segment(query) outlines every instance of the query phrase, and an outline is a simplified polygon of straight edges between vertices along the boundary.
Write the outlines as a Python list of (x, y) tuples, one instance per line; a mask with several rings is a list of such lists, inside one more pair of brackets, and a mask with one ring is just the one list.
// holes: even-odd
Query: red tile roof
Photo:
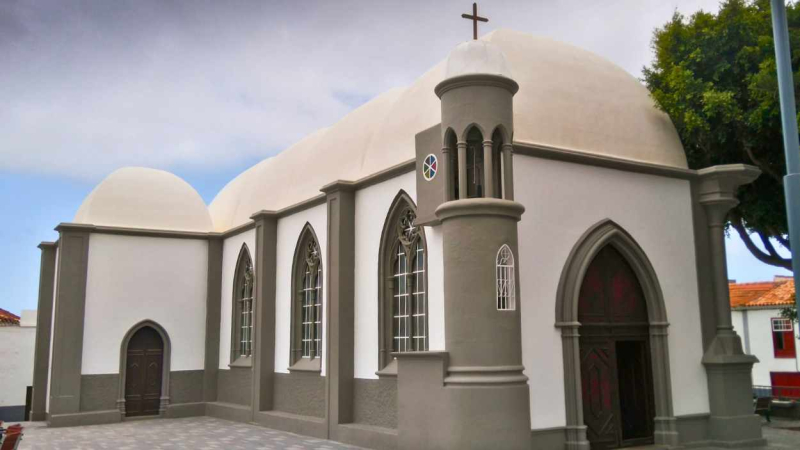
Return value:
[(729, 283), (730, 300), (732, 308), (739, 307), (757, 299), (775, 287), (775, 283), (773, 280), (768, 282), (738, 283)]
[(1, 308), (0, 309), (0, 326), (18, 326), (19, 324), (20, 317), (13, 314)]
[(768, 307), (772, 306), (779, 307), (786, 307), (795, 304), (795, 288), (793, 279), (780, 277), (776, 277), (774, 281), (768, 282), (746, 283), (729, 283), (730, 299), (732, 308), (749, 308)]

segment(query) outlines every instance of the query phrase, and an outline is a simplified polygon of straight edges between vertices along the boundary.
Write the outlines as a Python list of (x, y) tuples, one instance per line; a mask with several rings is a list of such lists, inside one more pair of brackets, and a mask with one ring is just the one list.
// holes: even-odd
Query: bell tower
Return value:
[[(444, 296), (445, 348), (444, 352), (421, 352), (417, 354), (398, 354), (400, 402), (399, 408), (400, 448), (531, 448), (529, 385), (522, 362), (518, 242), (517, 224), (525, 208), (513, 200), (513, 164), (511, 138), (513, 131), (513, 97), (520, 87), (513, 79), (505, 57), (499, 48), (487, 41), (474, 40), (459, 45), (447, 58), (445, 79), (434, 88), (441, 101), (441, 128), (440, 179), (432, 205), (424, 205), (420, 198), (420, 209), (431, 208), (434, 218), (427, 222), (440, 228), (442, 243)], [(423, 396), (436, 407), (423, 410), (404, 403), (407, 398)], [(418, 148), (418, 165), (425, 153)]]

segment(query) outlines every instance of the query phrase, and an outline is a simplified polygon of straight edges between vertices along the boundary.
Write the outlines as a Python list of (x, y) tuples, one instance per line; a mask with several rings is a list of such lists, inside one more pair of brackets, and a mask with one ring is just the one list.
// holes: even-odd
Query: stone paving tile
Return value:
[(227, 421), (209, 417), (197, 417), (182, 419), (169, 419), (129, 421), (117, 424), (59, 428), (47, 428), (43, 422), (23, 423), (25, 427), (23, 439), (19, 450), (103, 450), (107, 449), (122, 450), (166, 449), (219, 450), (335, 450), (359, 448), (330, 441), (307, 437), (248, 424)]
[[(117, 424), (61, 428), (48, 428), (43, 422), (23, 423), (25, 427), (23, 440), (20, 445), (20, 450), (145, 450), (153, 449), (176, 450), (181, 449), (204, 450), (338, 450), (359, 448), (330, 441), (307, 437), (248, 424), (234, 422), (208, 417), (197, 417), (182, 419), (165, 419), (129, 421)], [(800, 430), (800, 422), (774, 419), (771, 425), (764, 424), (763, 431), (768, 443), (768, 447), (746, 448), (740, 450), (775, 450), (800, 449), (800, 431), (789, 429), (794, 428)], [(717, 450), (716, 447), (702, 447), (695, 450)]]

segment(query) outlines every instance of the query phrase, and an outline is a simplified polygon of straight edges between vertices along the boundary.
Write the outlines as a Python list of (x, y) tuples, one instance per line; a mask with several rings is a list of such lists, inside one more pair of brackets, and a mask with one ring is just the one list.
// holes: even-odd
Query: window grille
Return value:
[(301, 320), (301, 330), (302, 358), (309, 358), (320, 357), (322, 353), (321, 331), (322, 323), (322, 307), (321, 300), (322, 270), (319, 261), (319, 249), (313, 238), (308, 244), (306, 251), (306, 259), (301, 300)]
[(498, 310), (515, 310), (515, 284), (514, 257), (510, 248), (504, 244), (497, 253), (496, 264), (496, 282), (497, 286), (496, 301)]
[(252, 355), (253, 313), (254, 273), (251, 259), (245, 248), (243, 249), (238, 274), (239, 278), (238, 283), (239, 286), (237, 294), (236, 303), (238, 319), (238, 340), (237, 344), (239, 357), (248, 357)]
[(793, 325), (791, 319), (785, 318), (772, 318), (772, 332), (786, 332), (793, 331)]
[(419, 351), (427, 350), (428, 346), (427, 335), (427, 300), (425, 288), (425, 278), (426, 274), (424, 246), (420, 238), (418, 228), (413, 224), (416, 218), (414, 212), (409, 208), (401, 217), (397, 225), (398, 239), (394, 261), (393, 280), (394, 293), (393, 306), (393, 339), (392, 350), (396, 352)]

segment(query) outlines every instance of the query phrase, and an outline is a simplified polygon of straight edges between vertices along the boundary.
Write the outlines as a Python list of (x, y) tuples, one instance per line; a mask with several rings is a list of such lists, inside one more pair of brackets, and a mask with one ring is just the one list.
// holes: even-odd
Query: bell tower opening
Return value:
[(469, 132), (467, 136), (466, 169), (467, 183), (467, 194), (466, 198), (477, 198), (484, 197), (484, 182), (485, 176), (484, 172), (483, 137), (481, 132), (474, 126)]

